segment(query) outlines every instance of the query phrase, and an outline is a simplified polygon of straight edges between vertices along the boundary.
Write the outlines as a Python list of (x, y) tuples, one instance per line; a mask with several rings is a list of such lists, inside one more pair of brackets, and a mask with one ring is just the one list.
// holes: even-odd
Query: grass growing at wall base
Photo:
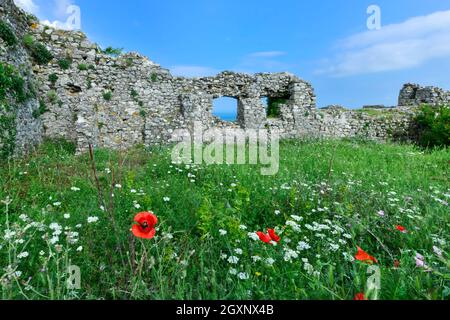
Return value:
[[(105, 150), (95, 150), (96, 180), (88, 154), (75, 157), (73, 144), (47, 142), (32, 156), (22, 161), (3, 163), (0, 167), (0, 228), (3, 235), (0, 239), (0, 264), (6, 267), (0, 271), (0, 293), (4, 299), (332, 299), (352, 299), (356, 293), (365, 291), (368, 265), (353, 259), (358, 245), (377, 259), (381, 274), (381, 288), (378, 299), (448, 299), (450, 226), (448, 211), (449, 183), (448, 168), (449, 150), (443, 150), (424, 153), (412, 146), (350, 141), (286, 141), (281, 144), (280, 172), (275, 176), (261, 176), (259, 166), (201, 165), (173, 165), (170, 158), (170, 148), (135, 149), (122, 153)], [(130, 231), (135, 213), (151, 209), (159, 218), (156, 237), (151, 240), (136, 240)], [(251, 238), (255, 231), (276, 227), (282, 241), (274, 247)], [(71, 290), (65, 285), (67, 265), (78, 265), (81, 270), (81, 290)], [(422, 254), (427, 268), (417, 266), (416, 254)], [(397, 224), (406, 227), (404, 234), (396, 229)]]

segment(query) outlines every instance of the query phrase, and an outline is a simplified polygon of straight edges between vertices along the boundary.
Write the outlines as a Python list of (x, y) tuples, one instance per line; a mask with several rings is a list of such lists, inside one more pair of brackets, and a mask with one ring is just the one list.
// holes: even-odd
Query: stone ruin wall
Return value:
[(411, 84), (409, 83), (404, 85), (400, 93), (399, 98), (398, 105), (403, 106), (413, 106), (425, 104), (432, 105), (450, 105), (450, 91), (446, 91), (440, 88), (430, 86), (424, 87), (417, 84)]
[[(42, 123), (40, 119), (35, 119), (32, 115), (33, 111), (38, 108), (38, 99), (35, 97), (30, 97), (25, 103), (18, 103), (11, 101), (18, 109), (7, 112), (0, 105), (0, 117), (4, 119), (13, 117), (15, 125), (15, 149), (16, 153), (25, 153), (41, 142), (43, 136)], [(32, 62), (26, 50), (20, 43), (13, 48), (7, 46), (0, 37), (0, 62), (10, 65), (20, 72), (21, 77), (25, 80), (25, 86), (28, 92), (37, 86), (32, 73)], [(10, 0), (0, 0), (0, 19), (10, 25), (17, 38), (20, 39), (28, 32), (29, 26), (29, 20), (26, 14), (15, 6)], [(0, 138), (0, 149), (11, 133), (3, 127), (1, 127)]]
[[(266, 128), (279, 130), (283, 138), (320, 137), (363, 137), (384, 141), (399, 132), (407, 133), (415, 109), (410, 107), (352, 110), (334, 107), (317, 110), (315, 92), (310, 84), (289, 73), (264, 73), (252, 75), (229, 72), (223, 72), (214, 77), (194, 78), (174, 77), (165, 69), (137, 53), (129, 53), (113, 57), (104, 54), (96, 44), (89, 41), (83, 33), (79, 32), (58, 30), (38, 24), (31, 27), (21, 23), (20, 34), (31, 33), (35, 39), (46, 45), (55, 57), (48, 65), (32, 65), (24, 50), (19, 56), (26, 60), (25, 69), (32, 70), (34, 80), (37, 84), (39, 99), (44, 101), (49, 110), (36, 119), (17, 117), (18, 145), (35, 145), (45, 137), (54, 138), (61, 137), (75, 142), (79, 151), (85, 151), (90, 143), (98, 147), (127, 148), (141, 143), (146, 146), (170, 142), (176, 129), (191, 129), (194, 122), (199, 121), (207, 128), (224, 127), (250, 129)], [(212, 115), (213, 98), (232, 97), (238, 100), (238, 118), (236, 123), (223, 121)], [(286, 103), (280, 106), (280, 117), (268, 119), (265, 107), (261, 101), (262, 97), (287, 98)], [(414, 97), (409, 93), (411, 86), (406, 85), (400, 93), (400, 105), (411, 106), (421, 99), (420, 90), (415, 90)], [(9, 10), (13, 10), (16, 18), (25, 15), (13, 5), (3, 8), (3, 15), (10, 16)], [(67, 70), (63, 70), (57, 62), (64, 58), (70, 58), (72, 62)], [(57, 74), (58, 80), (53, 85), (49, 79), (50, 74)], [(36, 108), (37, 100), (33, 99), (29, 112)], [(103, 95), (111, 91), (111, 99), (107, 100)], [(28, 139), (23, 139), (23, 132), (28, 132)], [(80, 70), (79, 65), (87, 66), (87, 70)], [(2, 60), (10, 63), (11, 59), (5, 60), (2, 53)], [(0, 0), (5, 4), (12, 0)], [(17, 25), (17, 19), (10, 24)], [(5, 49), (0, 41), (0, 48)]]
[[(223, 72), (214, 77), (194, 78), (174, 77), (165, 69), (136, 53), (127, 53), (116, 58), (104, 55), (95, 44), (88, 41), (82, 33), (65, 31), (39, 26), (34, 32), (35, 38), (46, 44), (56, 57), (53, 62), (45, 66), (35, 66), (34, 71), (41, 84), (41, 96), (45, 97), (53, 89), (62, 103), (47, 103), (49, 111), (42, 116), (45, 136), (50, 137), (63, 137), (77, 142), (78, 150), (85, 150), (90, 142), (100, 147), (125, 148), (138, 144), (150, 145), (170, 141), (176, 129), (191, 128), (195, 121), (201, 121), (205, 128), (218, 127), (239, 127), (245, 129), (271, 128), (280, 130), (283, 137), (290, 138), (311, 136), (342, 137), (364, 136), (376, 139), (386, 139), (392, 131), (407, 127), (409, 111), (399, 110), (382, 111), (378, 116), (363, 112), (347, 110), (320, 110), (316, 108), (316, 100), (312, 86), (308, 83), (289, 73), (251, 75), (231, 72)], [(222, 97), (237, 98), (238, 114), (236, 123), (222, 121), (212, 115), (213, 99)], [(280, 106), (280, 117), (268, 119), (265, 107), (260, 100), (264, 97), (287, 97), (287, 103)], [(73, 61), (69, 70), (62, 70), (57, 63), (59, 58), (71, 57)], [(54, 87), (47, 78), (53, 73), (59, 77)], [(83, 71), (78, 70), (78, 64), (92, 65), (93, 68)], [(103, 93), (112, 91), (112, 100), (104, 100)], [(133, 90), (138, 96), (132, 96)]]

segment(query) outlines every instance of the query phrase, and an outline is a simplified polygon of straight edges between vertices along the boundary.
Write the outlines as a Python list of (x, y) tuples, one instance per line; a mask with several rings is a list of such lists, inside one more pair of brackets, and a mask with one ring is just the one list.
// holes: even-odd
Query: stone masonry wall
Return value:
[[(10, 99), (8, 104), (13, 107), (7, 112), (0, 104), (0, 120), (13, 119), (13, 125), (16, 127), (11, 130), (7, 130), (4, 126), (0, 126), (3, 130), (0, 133), (0, 149), (4, 147), (9, 140), (7, 136), (13, 135), (12, 140), (16, 154), (23, 153), (30, 150), (41, 141), (43, 135), (42, 124), (41, 120), (33, 117), (33, 111), (37, 110), (38, 106), (38, 99), (30, 93), (36, 86), (32, 72), (32, 63), (26, 50), (20, 42), (13, 46), (8, 46), (0, 37), (0, 63), (6, 66), (11, 66), (16, 69), (25, 82), (24, 86), (29, 96), (25, 102), (17, 102)], [(27, 15), (21, 10), (16, 7), (10, 0), (0, 0), (0, 20), (7, 24), (12, 30), (18, 39), (21, 39), (27, 31), (31, 22), (31, 17)]]
[[(414, 111), (414, 107), (405, 107), (353, 110), (339, 108), (317, 109), (314, 91), (309, 83), (289, 73), (262, 73), (252, 75), (225, 71), (213, 77), (195, 78), (173, 77), (170, 72), (147, 58), (136, 53), (129, 53), (114, 57), (105, 54), (81, 32), (59, 30), (39, 24), (28, 25), (15, 18), (11, 23), (17, 26), (16, 31), (20, 38), (25, 34), (31, 34), (35, 40), (45, 44), (55, 58), (47, 65), (32, 65), (25, 51), (17, 51), (5, 56), (2, 50), (2, 60), (12, 61), (16, 65), (25, 63), (25, 70), (32, 71), (32, 78), (37, 84), (38, 97), (45, 103), (48, 110), (33, 121), (28, 115), (37, 106), (37, 99), (30, 100), (31, 105), (23, 107), (25, 116), (18, 116), (17, 126), (19, 145), (34, 145), (44, 137), (55, 138), (61, 137), (75, 142), (79, 152), (85, 151), (90, 143), (98, 147), (127, 148), (138, 144), (149, 145), (171, 142), (175, 129), (191, 129), (194, 123), (200, 121), (205, 128), (222, 127), (250, 129), (266, 128), (279, 130), (284, 138), (315, 137), (351, 137), (360, 136), (384, 141), (394, 135), (408, 132)], [(230, 97), (238, 100), (238, 114), (236, 122), (223, 121), (212, 115), (213, 98)], [(399, 105), (412, 106), (425, 99), (419, 86), (407, 85), (401, 92)], [(280, 115), (276, 118), (269, 118), (261, 98), (284, 98), (286, 102), (280, 106)], [(15, 7), (10, 0), (0, 0), (2, 20), (26, 15)], [(448, 98), (448, 93), (441, 93), (433, 89), (437, 96)], [(61, 62), (71, 62), (64, 69)]]
[(398, 104), (401, 106), (412, 106), (424, 104), (435, 105), (450, 105), (450, 91), (446, 91), (440, 88), (430, 86), (426, 87), (421, 86), (417, 84), (409, 84), (405, 84), (400, 92), (399, 100)]

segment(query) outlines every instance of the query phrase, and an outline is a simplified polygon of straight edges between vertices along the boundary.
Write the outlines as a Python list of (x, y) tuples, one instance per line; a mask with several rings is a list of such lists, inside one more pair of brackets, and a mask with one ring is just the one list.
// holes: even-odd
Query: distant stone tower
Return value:
[(408, 83), (404, 85), (400, 92), (398, 104), (400, 106), (416, 106), (424, 104), (435, 105), (441, 105), (450, 104), (450, 91), (446, 91), (440, 88), (429, 86), (425, 87), (415, 84)]

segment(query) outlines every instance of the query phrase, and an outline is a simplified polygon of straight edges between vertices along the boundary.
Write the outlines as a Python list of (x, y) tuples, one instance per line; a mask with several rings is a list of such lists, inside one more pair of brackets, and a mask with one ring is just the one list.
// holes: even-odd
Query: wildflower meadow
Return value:
[(410, 145), (384, 144), (354, 140), (338, 141), (316, 141), (283, 141), (280, 146), (280, 171), (274, 176), (261, 175), (258, 166), (240, 165), (179, 165), (172, 163), (169, 147), (137, 148), (126, 151), (111, 151), (91, 148), (89, 153), (75, 155), (73, 145), (63, 142), (47, 141), (33, 154), (23, 160), (11, 160), (0, 165), (0, 290), (2, 299), (273, 299), (391, 300), (401, 299), (450, 299), (449, 205), (450, 196), (448, 150), (423, 151)]

